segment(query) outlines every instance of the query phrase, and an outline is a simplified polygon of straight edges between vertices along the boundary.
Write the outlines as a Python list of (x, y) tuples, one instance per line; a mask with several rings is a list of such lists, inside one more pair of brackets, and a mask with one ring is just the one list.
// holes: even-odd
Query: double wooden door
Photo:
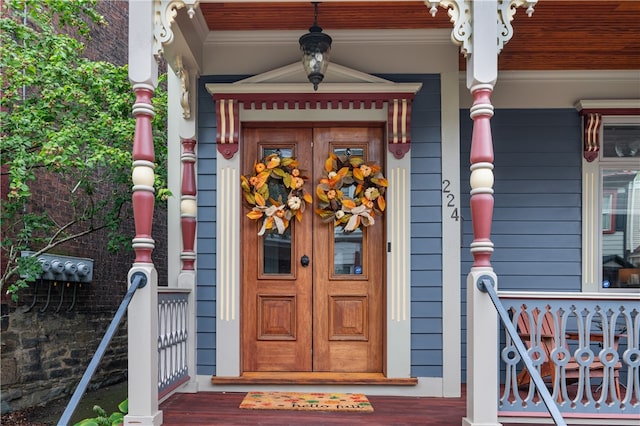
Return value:
[(243, 372), (383, 372), (383, 335), (385, 264), (385, 219), (377, 215), (375, 225), (349, 233), (323, 222), (314, 211), (316, 204), (316, 187), (324, 173), (324, 164), (329, 154), (360, 156), (366, 160), (383, 165), (382, 127), (334, 127), (306, 128), (244, 127), (243, 132), (243, 171), (250, 171), (255, 161), (277, 152), (282, 157), (295, 157), (309, 179), (304, 188), (314, 197), (314, 203), (307, 206), (301, 222), (294, 220), (284, 234), (273, 233), (257, 236), (260, 224), (246, 217), (247, 209), (242, 210), (241, 254), (242, 286), (241, 296), (242, 362)]

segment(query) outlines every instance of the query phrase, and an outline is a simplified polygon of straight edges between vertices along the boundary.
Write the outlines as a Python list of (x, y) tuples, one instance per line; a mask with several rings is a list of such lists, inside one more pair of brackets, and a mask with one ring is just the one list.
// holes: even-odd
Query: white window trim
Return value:
[(602, 202), (602, 168), (637, 168), (637, 158), (603, 158), (603, 129), (605, 125), (618, 124), (640, 124), (640, 115), (603, 115), (600, 126), (599, 137), (600, 150), (598, 158), (592, 162), (582, 159), (582, 292), (601, 292), (628, 293), (631, 289), (619, 288), (602, 288), (602, 220), (601, 216)]

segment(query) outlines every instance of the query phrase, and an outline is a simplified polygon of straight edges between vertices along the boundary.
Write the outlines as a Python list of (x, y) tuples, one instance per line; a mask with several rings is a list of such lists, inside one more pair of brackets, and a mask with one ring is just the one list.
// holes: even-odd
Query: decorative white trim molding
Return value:
[[(406, 250), (410, 250), (410, 217), (407, 213), (408, 209), (389, 209), (388, 214), (388, 228), (390, 249), (387, 281), (388, 295), (390, 299), (388, 303), (391, 321), (406, 321), (409, 315), (410, 283), (410, 269)], [(390, 204), (396, 206), (407, 206), (410, 202), (410, 165), (404, 164), (388, 168)]]
[(309, 83), (301, 63), (297, 62), (230, 84), (218, 83), (219, 84), (210, 83), (205, 85), (209, 93), (217, 95), (222, 94), (276, 94), (299, 93), (319, 94), (326, 93), (410, 93), (415, 94), (421, 87), (421, 83), (396, 83), (334, 63), (330, 64), (325, 78), (316, 92)]
[(218, 308), (217, 318), (222, 321), (237, 321), (239, 311), (239, 274), (234, 266), (239, 265), (236, 260), (240, 251), (238, 238), (239, 232), (239, 208), (240, 202), (237, 187), (239, 176), (238, 167), (224, 167), (219, 170), (219, 184), (217, 192), (219, 200), (218, 207), (219, 214), (218, 223), (225, 224), (219, 227), (218, 273), (217, 287), (219, 292), (217, 300)]
[[(604, 99), (600, 100), (580, 100), (574, 105), (578, 111), (595, 109), (596, 110), (610, 110), (633, 109), (640, 109), (640, 99)], [(634, 72), (636, 82), (640, 82), (640, 78), (637, 72)]]
[(195, 10), (198, 6), (200, 0), (155, 0), (154, 5), (154, 44), (153, 53), (157, 60), (163, 55), (163, 46), (172, 42), (174, 35), (171, 27), (175, 20), (178, 10), (184, 7), (188, 8), (188, 16), (193, 19), (195, 15)]
[[(472, 0), (428, 0), (424, 2), (427, 6), (431, 5), (430, 11), (431, 15), (435, 17), (439, 6), (446, 9), (453, 27), (451, 34), (451, 40), (456, 44), (460, 46), (460, 50), (466, 59), (472, 52)], [(510, 40), (513, 34), (513, 28), (511, 23), (518, 7), (527, 6), (527, 14), (530, 18), (534, 11), (534, 7), (538, 0), (497, 0), (497, 43), (498, 53), (502, 50), (503, 46)]]
[(432, 6), (430, 10), (431, 15), (435, 17), (438, 3), (442, 7), (446, 9), (454, 28), (451, 33), (451, 39), (454, 44), (461, 46), (460, 51), (466, 58), (472, 51), (470, 40), (472, 34), (471, 19), (471, 3), (464, 0), (439, 0), (437, 1), (428, 1)]
[(184, 68), (182, 60), (182, 56), (178, 55), (175, 59), (175, 65), (174, 69), (176, 74), (180, 80), (181, 84), (181, 89), (180, 104), (183, 110), (183, 119), (191, 119), (191, 111), (190, 80), (190, 75), (188, 70)]
[(223, 376), (239, 376), (240, 370), (240, 251), (239, 237), (240, 233), (240, 192), (237, 188), (240, 172), (240, 164), (239, 155), (228, 159), (220, 156), (216, 160), (217, 166), (218, 185), (216, 193), (217, 216), (216, 223), (217, 234), (216, 245), (216, 374)]
[(513, 28), (511, 24), (516, 13), (517, 7), (527, 6), (526, 14), (531, 17), (534, 11), (534, 7), (538, 0), (500, 0), (498, 3), (498, 53), (502, 50), (504, 46), (513, 37)]

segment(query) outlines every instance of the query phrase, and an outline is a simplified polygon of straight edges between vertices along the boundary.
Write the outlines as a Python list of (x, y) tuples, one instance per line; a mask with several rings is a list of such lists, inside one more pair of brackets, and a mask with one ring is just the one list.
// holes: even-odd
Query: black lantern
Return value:
[(309, 29), (310, 32), (300, 37), (299, 42), (302, 53), (302, 61), (304, 68), (309, 80), (313, 85), (316, 92), (319, 84), (322, 81), (328, 65), (332, 40), (330, 36), (322, 32), (322, 28), (317, 25), (318, 9), (318, 2), (313, 2), (315, 12), (314, 23)]

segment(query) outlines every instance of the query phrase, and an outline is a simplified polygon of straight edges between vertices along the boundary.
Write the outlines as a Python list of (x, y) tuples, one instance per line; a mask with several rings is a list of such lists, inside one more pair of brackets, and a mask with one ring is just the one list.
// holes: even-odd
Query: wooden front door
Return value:
[(293, 219), (285, 234), (271, 233), (257, 236), (262, 222), (246, 218), (247, 208), (243, 209), (242, 228), (242, 303), (242, 372), (383, 372), (383, 334), (385, 263), (385, 219), (378, 215), (373, 226), (347, 233), (322, 221), (314, 211), (316, 204), (315, 189), (324, 173), (324, 164), (330, 152), (340, 155), (362, 156), (364, 160), (383, 165), (382, 127), (266, 128), (249, 127), (243, 130), (243, 171), (250, 172), (255, 161), (278, 151), (282, 157), (295, 157), (309, 178), (304, 188), (315, 198), (312, 206), (308, 204), (301, 223)]

